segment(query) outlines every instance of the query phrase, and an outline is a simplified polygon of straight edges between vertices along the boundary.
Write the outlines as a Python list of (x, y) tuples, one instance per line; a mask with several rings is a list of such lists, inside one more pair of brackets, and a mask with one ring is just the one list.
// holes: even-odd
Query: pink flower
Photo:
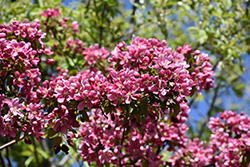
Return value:
[(4, 33), (0, 33), (0, 39), (3, 38), (7, 37), (6, 36), (6, 34)]
[(55, 62), (53, 58), (49, 58), (48, 60), (47, 58), (47, 62), (49, 65), (53, 65)]
[(19, 103), (19, 99), (18, 98), (14, 98), (11, 100), (6, 98), (4, 101), (4, 103), (8, 104), (9, 109), (10, 113), (8, 114), (14, 114), (12, 115), (17, 116), (24, 117), (24, 114), (21, 112), (24, 108), (25, 110), (25, 107), (23, 103)]
[(77, 21), (73, 21), (72, 24), (71, 28), (72, 28), (75, 33), (76, 34), (77, 34), (79, 30), (78, 29), (79, 25), (78, 25)]
[(47, 8), (49, 9), (43, 11), (45, 12), (41, 14), (41, 16), (48, 17), (59, 17), (60, 15), (59, 9), (58, 8), (54, 10), (54, 9)]
[(88, 47), (90, 48), (85, 47), (84, 49), (85, 49), (83, 53), (82, 54), (84, 57), (85, 55), (85, 58), (87, 61), (89, 65), (96, 64), (99, 58), (101, 60), (107, 59), (106, 58), (109, 54), (108, 50), (105, 48), (99, 48), (99, 46), (100, 45), (96, 44), (93, 46)]

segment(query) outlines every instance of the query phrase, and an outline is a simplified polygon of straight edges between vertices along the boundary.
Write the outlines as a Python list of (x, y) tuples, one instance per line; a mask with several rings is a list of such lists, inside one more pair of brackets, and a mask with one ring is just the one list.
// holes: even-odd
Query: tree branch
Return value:
[(83, 30), (87, 32), (88, 35), (89, 33), (89, 36), (93, 39), (95, 43), (98, 43), (97, 39), (85, 28), (83, 26)]
[(8, 167), (5, 161), (5, 159), (1, 151), (0, 152), (0, 157), (1, 163), (3, 167)]
[(217, 98), (220, 86), (221, 86), (221, 80), (218, 85), (215, 89), (215, 93), (212, 101), (210, 105), (210, 107), (207, 113), (207, 117), (206, 119), (201, 126), (201, 128), (199, 132), (198, 138), (200, 138), (202, 136), (203, 132), (203, 127), (205, 127), (205, 126), (208, 122), (211, 116), (212, 116), (212, 112), (214, 108), (215, 102)]
[(31, 133), (30, 131), (27, 135), (22, 135), (19, 140), (17, 140), (15, 139), (1, 146), (0, 147), (0, 151), (7, 147), (8, 147), (23, 139), (28, 136), (32, 134)]
[(146, 27), (152, 23), (146, 23), (148, 24), (143, 24), (140, 26), (124, 34), (123, 35), (113, 39), (115, 40), (113, 41), (119, 40), (123, 37), (125, 36), (129, 36), (136, 32), (137, 31), (142, 29)]
[[(125, 127), (122, 134), (121, 145), (123, 145), (123, 143), (125, 135)], [(119, 167), (123, 166), (122, 165), (121, 162), (121, 158), (119, 158)]]
[(250, 0), (248, 0), (246, 6), (246, 14), (247, 18), (249, 15), (248, 8), (250, 4)]
[[(133, 16), (134, 16), (137, 8), (136, 6), (132, 4), (133, 6), (132, 12), (131, 16), (130, 23), (134, 24), (135, 20)], [(138, 3), (139, 1), (140, 0), (135, 0), (134, 4), (135, 3)]]
[[(12, 165), (11, 161), (9, 157), (9, 149), (10, 148), (6, 147), (6, 158), (8, 161), (9, 167), (12, 167)], [(6, 139), (7, 141), (7, 136)]]
[(32, 138), (32, 142), (34, 147), (34, 151), (36, 163), (37, 167), (39, 164), (38, 156), (37, 151), (37, 147), (33, 136)]

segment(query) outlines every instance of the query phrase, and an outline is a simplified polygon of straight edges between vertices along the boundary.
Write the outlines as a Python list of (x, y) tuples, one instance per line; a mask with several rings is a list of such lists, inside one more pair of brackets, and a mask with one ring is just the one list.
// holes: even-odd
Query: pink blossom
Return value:
[(47, 62), (49, 65), (53, 65), (55, 62), (53, 58), (49, 58), (48, 60), (47, 58)]
[(78, 29), (79, 25), (78, 25), (77, 21), (73, 21), (72, 24), (71, 28), (72, 28), (75, 34), (77, 34), (79, 30)]
[(48, 8), (48, 9), (43, 11), (45, 12), (41, 14), (41, 16), (48, 17), (59, 17), (60, 15), (59, 9), (57, 8), (58, 9), (53, 9)]

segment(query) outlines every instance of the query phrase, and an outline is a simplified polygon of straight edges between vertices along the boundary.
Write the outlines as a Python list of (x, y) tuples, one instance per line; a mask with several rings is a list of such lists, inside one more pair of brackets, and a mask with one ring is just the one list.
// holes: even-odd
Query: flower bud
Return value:
[(67, 154), (68, 154), (69, 149), (68, 146), (67, 147), (64, 143), (61, 148), (61, 150)]
[(54, 145), (54, 150), (55, 154), (59, 153), (61, 149), (61, 146), (60, 145), (56, 145), (55, 147)]
[(55, 62), (53, 58), (49, 58), (47, 61), (47, 62), (49, 65), (53, 65)]
[(6, 34), (4, 33), (0, 33), (0, 39), (3, 38), (7, 37), (6, 36)]
[(194, 53), (194, 55), (199, 55), (201, 53), (200, 50), (195, 50)]

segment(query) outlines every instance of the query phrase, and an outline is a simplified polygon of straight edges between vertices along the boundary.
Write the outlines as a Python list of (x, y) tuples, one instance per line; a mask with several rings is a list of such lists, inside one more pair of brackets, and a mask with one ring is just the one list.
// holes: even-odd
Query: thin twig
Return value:
[[(122, 134), (121, 144), (119, 145), (123, 145), (123, 143), (125, 135), (125, 127)], [(119, 167), (123, 166), (122, 165), (121, 162), (121, 158), (119, 158)]]
[(85, 14), (86, 15), (89, 9), (90, 4), (90, 0), (88, 0), (88, 1), (85, 8), (86, 9)]
[(1, 163), (3, 167), (8, 167), (5, 161), (5, 159), (1, 151), (0, 152), (0, 157)]
[(207, 113), (207, 117), (205, 121), (203, 123), (199, 132), (198, 138), (200, 138), (202, 136), (203, 132), (203, 127), (205, 127), (205, 126), (209, 120), (210, 116), (211, 117), (213, 109), (214, 109), (215, 102), (217, 98), (219, 90), (220, 86), (221, 88), (221, 83), (220, 81), (218, 85), (215, 89), (215, 93), (212, 101), (210, 105), (210, 107)]
[(11, 161), (9, 157), (9, 148), (7, 146), (6, 151), (6, 158), (8, 161), (9, 167), (12, 167), (12, 165)]
[(83, 30), (87, 32), (92, 39), (93, 39), (95, 43), (98, 43), (97, 39), (85, 28), (83, 26)]
[(99, 43), (100, 47), (102, 47), (103, 33), (104, 28), (103, 27), (103, 20), (105, 16), (105, 11), (107, 7), (107, 3), (106, 5), (105, 3), (104, 8), (102, 11), (101, 16), (101, 25), (99, 25)]
[(106, 114), (105, 114), (103, 109), (100, 107), (101, 110), (103, 115), (104, 115), (107, 120), (108, 118)]
[(39, 164), (39, 163), (37, 151), (37, 147), (35, 142), (34, 137), (32, 137), (32, 141), (34, 148), (34, 153), (37, 167)]
[(150, 25), (152, 23), (146, 23), (148, 24), (143, 24), (140, 26), (126, 33), (121, 36), (118, 37), (114, 39), (114, 41), (118, 40), (125, 36), (129, 36), (133, 34), (137, 31), (142, 29)]
[(0, 151), (0, 160), (3, 167), (8, 167), (6, 163), (5, 158), (1, 150)]
[(248, 9), (250, 4), (250, 0), (248, 0), (246, 6), (246, 16), (248, 17), (249, 14)]
[(1, 146), (0, 147), (0, 151), (7, 147), (8, 147), (16, 143), (16, 142), (21, 140), (30, 135), (31, 135), (31, 131), (30, 133), (27, 134), (29, 135), (24, 136), (26, 135), (22, 135), (19, 140), (17, 140), (15, 139)]
[(77, 64), (76, 64), (74, 60), (70, 55), (71, 54), (68, 55), (74, 64), (78, 71), (82, 71), (81, 70)]
[[(133, 17), (135, 14), (137, 7), (136, 6), (132, 4), (133, 6), (132, 13), (131, 17), (130, 22), (131, 23), (133, 24), (135, 21), (134, 17)], [(135, 0), (134, 4), (135, 3), (138, 3), (139, 1), (140, 0)]]

